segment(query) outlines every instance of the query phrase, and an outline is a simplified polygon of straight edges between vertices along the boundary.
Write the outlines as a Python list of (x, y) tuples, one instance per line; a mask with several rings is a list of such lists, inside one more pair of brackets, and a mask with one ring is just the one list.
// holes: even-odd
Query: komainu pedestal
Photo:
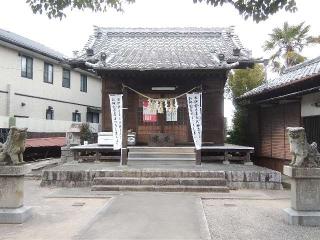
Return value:
[(289, 166), (284, 166), (284, 174), (291, 177), (291, 208), (283, 209), (287, 214), (289, 223), (294, 225), (315, 226), (320, 226), (320, 168), (297, 168)]
[(319, 154), (316, 143), (309, 144), (308, 145), (304, 128), (300, 127), (295, 128), (288, 128), (287, 127), (290, 147), (290, 151), (292, 155), (292, 161), (289, 166), (284, 166), (284, 174), (291, 178), (291, 208), (284, 209), (287, 215), (289, 223), (294, 225), (315, 226), (320, 226), (320, 167)]
[(31, 207), (27, 207), (23, 205), (24, 189), (24, 176), (28, 167), (21, 165), (23, 166), (0, 166), (0, 224), (17, 223), (22, 223), (28, 219), (31, 215)]

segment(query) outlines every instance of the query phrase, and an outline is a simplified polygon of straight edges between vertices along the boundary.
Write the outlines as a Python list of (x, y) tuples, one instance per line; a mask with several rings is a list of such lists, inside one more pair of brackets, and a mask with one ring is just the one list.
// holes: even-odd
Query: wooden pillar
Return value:
[(123, 90), (123, 107), (122, 111), (123, 115), (123, 119), (122, 136), (122, 142), (121, 155), (120, 164), (123, 165), (127, 165), (128, 158), (127, 139), (128, 132), (127, 129), (128, 111), (128, 93), (127, 88), (124, 87)]
[(245, 161), (244, 160), (244, 165), (249, 165), (249, 166), (253, 165), (253, 161), (252, 163), (250, 156), (250, 152), (248, 152), (250, 151), (246, 152)]
[(73, 150), (74, 159), (75, 161), (79, 161), (80, 157), (79, 151), (75, 150)]
[(99, 150), (96, 150), (95, 156), (95, 160), (99, 162), (101, 157), (101, 152), (100, 154)]
[(201, 149), (199, 150), (195, 150), (196, 165), (201, 165)]
[(223, 164), (227, 164), (225, 165), (230, 164), (229, 157), (229, 152), (225, 151), (224, 154), (224, 159)]

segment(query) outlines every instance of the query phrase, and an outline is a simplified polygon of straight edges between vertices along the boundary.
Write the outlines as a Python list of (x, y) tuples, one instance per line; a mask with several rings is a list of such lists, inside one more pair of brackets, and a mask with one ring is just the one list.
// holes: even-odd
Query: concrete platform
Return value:
[(187, 162), (155, 161), (150, 162), (146, 161), (135, 161), (128, 163), (128, 166), (119, 166), (118, 162), (92, 163), (83, 163), (73, 162), (64, 164), (43, 172), (41, 186), (76, 187), (92, 187), (93, 178), (104, 175), (105, 172), (114, 177), (126, 175), (127, 177), (140, 175), (142, 177), (148, 177), (148, 175), (154, 177), (164, 174), (164, 177), (178, 177), (182, 175), (185, 177), (199, 177), (211, 177), (222, 172), (227, 182), (228, 189), (270, 189), (275, 190), (282, 189), (281, 180), (281, 173), (263, 167), (255, 166), (246, 166), (242, 164), (231, 164), (227, 165), (211, 163), (204, 163), (200, 166), (196, 166), (192, 163)]
[(32, 216), (32, 208), (30, 207), (22, 206), (24, 207), (16, 208), (6, 208), (8, 209), (1, 208), (0, 211), (0, 224), (20, 224), (24, 222)]
[(311, 227), (320, 226), (320, 211), (299, 211), (295, 210), (292, 208), (287, 208), (283, 210), (286, 213), (287, 217), (287, 222), (292, 225), (313, 226)]

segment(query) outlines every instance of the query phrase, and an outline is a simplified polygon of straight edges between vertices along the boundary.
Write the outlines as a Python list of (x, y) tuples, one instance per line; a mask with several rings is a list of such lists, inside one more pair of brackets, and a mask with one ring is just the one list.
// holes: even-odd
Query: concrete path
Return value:
[(114, 197), (104, 209), (84, 228), (80, 231), (74, 239), (165, 239), (211, 239), (205, 218), (200, 197), (181, 194), (169, 193), (125, 193)]
[[(242, 190), (226, 193), (148, 193), (93, 192), (88, 188), (40, 188), (39, 181), (27, 180), (25, 184), (25, 205), (33, 207), (33, 217), (24, 224), (0, 224), (0, 240), (43, 240), (118, 239), (160, 239), (164, 240), (175, 239), (204, 239), (209, 238), (208, 231), (208, 224), (212, 239), (223, 240), (320, 240), (320, 227), (300, 227), (288, 225), (285, 221), (285, 217), (282, 209), (290, 206), (290, 191)], [(205, 211), (206, 219), (204, 218), (203, 207)]]

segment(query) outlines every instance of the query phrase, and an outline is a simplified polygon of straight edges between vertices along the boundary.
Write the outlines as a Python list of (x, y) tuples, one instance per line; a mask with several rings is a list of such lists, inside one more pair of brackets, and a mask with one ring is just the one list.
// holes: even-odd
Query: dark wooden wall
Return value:
[(266, 106), (262, 106), (251, 108), (249, 110), (249, 136), (251, 136), (251, 143), (255, 148), (255, 154), (256, 162), (264, 166), (277, 170), (282, 171), (283, 164), (291, 160), (291, 155), (289, 151), (289, 146), (286, 128), (289, 127), (294, 127), (301, 126), (301, 117), (300, 102), (293, 102), (295, 103), (277, 104)]
[(212, 143), (215, 145), (220, 145), (224, 144), (224, 86), (226, 77), (222, 74), (215, 79), (210, 78), (206, 79), (202, 82), (204, 91), (203, 92), (203, 142)]
[[(150, 90), (152, 86), (177, 86), (177, 92), (164, 93), (165, 96), (172, 94), (177, 95), (186, 91), (195, 86), (202, 86), (203, 98), (203, 142), (218, 145), (224, 144), (224, 87), (226, 80), (226, 70), (204, 72), (184, 71), (183, 70), (168, 72), (128, 72), (126, 73), (122, 72), (112, 73), (100, 72), (99, 74), (102, 78), (102, 131), (112, 131), (112, 124), (110, 114), (109, 94), (122, 93), (122, 83), (130, 86), (148, 95), (156, 93)], [(146, 135), (152, 132), (159, 132), (160, 129), (138, 128), (137, 109), (140, 105), (138, 95), (129, 90), (128, 93), (128, 129), (133, 129), (141, 138), (146, 139)], [(181, 135), (188, 139), (187, 142), (193, 141), (190, 134), (190, 130), (185, 127), (179, 126), (170, 126), (168, 131), (175, 131), (181, 133)]]

